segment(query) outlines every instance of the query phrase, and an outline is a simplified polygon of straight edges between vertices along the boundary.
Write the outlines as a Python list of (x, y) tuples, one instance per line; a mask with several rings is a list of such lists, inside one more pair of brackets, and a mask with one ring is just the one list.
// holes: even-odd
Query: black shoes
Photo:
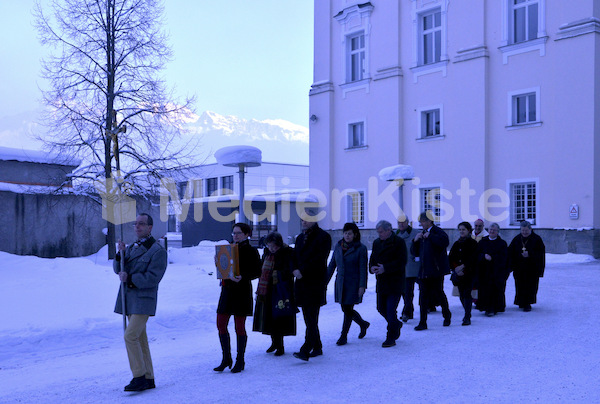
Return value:
[(233, 361), (230, 355), (228, 358), (223, 357), (221, 364), (213, 369), (215, 371), (219, 371), (219, 372), (223, 371), (226, 367), (232, 368), (233, 362)]
[(462, 322), (462, 326), (466, 326), (471, 325), (471, 320), (468, 318), (464, 318)]
[(274, 356), (281, 356), (285, 354), (284, 347), (280, 347), (276, 349)]
[(348, 344), (347, 343), (347, 336), (345, 335), (340, 336), (340, 337), (336, 343), (336, 345), (340, 346)]
[(396, 345), (396, 343), (394, 339), (388, 337), (382, 344), (383, 349), (384, 348), (391, 347)]
[(368, 321), (364, 321), (362, 325), (360, 326), (361, 330), (358, 336), (359, 339), (363, 339), (366, 335), (367, 329), (369, 328), (370, 324)]
[(231, 370), (231, 373), (238, 373), (244, 370), (245, 364), (244, 360), (242, 359), (237, 359), (235, 364)]
[(525, 313), (526, 312), (531, 312), (532, 308), (530, 304), (526, 304), (528, 305), (525, 305), (523, 309)]
[(443, 322), (443, 326), (446, 327), (450, 326), (451, 322), (451, 318), (450, 317), (446, 317), (448, 318), (445, 318)]
[(276, 351), (277, 347), (276, 348), (275, 344), (272, 344), (266, 351), (266, 353), (270, 353)]
[(298, 359), (305, 361), (308, 361), (309, 359), (309, 355), (307, 355), (301, 351), (299, 352), (297, 352), (293, 353), (293, 356)]
[(146, 379), (147, 385), (147, 389), (153, 389), (157, 386), (155, 386), (155, 382), (154, 379)]
[(491, 311), (486, 311), (485, 314), (487, 317), (491, 317), (495, 316), (496, 313), (495, 313)]
[(145, 377), (146, 376), (139, 376), (141, 377), (136, 377), (132, 379), (130, 383), (126, 386), (125, 385), (124, 391), (142, 391), (151, 388), (155, 388), (154, 381), (153, 379), (151, 386)]
[(425, 323), (419, 323), (414, 329), (415, 331), (419, 331), (426, 330), (427, 328), (427, 324)]
[(405, 324), (409, 319), (413, 319), (413, 316), (409, 316), (405, 314), (404, 313), (401, 317), (401, 319)]
[(323, 355), (323, 353), (322, 349), (313, 349), (309, 354), (308, 356), (312, 358), (315, 357)]

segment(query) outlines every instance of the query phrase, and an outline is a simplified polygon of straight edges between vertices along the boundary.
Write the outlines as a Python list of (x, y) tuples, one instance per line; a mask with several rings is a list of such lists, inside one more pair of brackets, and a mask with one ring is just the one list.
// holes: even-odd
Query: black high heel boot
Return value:
[(217, 367), (214, 368), (214, 371), (223, 371), (227, 367), (231, 368), (233, 363), (231, 355), (230, 338), (229, 334), (225, 334), (223, 335), (219, 335), (219, 338), (223, 354), (223, 358), (221, 364)]
[(231, 370), (232, 373), (238, 373), (244, 370), (245, 364), (244, 357), (247, 341), (247, 335), (237, 335), (237, 353), (236, 360), (235, 364)]

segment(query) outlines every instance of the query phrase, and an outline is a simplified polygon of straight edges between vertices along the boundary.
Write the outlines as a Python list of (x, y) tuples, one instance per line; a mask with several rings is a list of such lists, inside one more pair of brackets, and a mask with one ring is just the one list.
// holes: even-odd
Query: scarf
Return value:
[(275, 256), (274, 254), (269, 254), (265, 256), (265, 258), (262, 267), (262, 271), (261, 275), (259, 279), (257, 290), (257, 295), (261, 296), (265, 296), (267, 293), (267, 288), (269, 283), (273, 277), (273, 272)]
[(342, 251), (345, 252), (351, 247), (351, 244), (348, 244), (343, 238), (341, 242)]

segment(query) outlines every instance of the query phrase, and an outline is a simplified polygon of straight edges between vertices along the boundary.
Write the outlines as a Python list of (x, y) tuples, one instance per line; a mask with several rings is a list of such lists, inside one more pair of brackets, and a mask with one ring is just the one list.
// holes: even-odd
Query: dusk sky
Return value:
[[(193, 94), (197, 95), (196, 112), (210, 110), (225, 115), (233, 115), (247, 119), (282, 119), (308, 127), (308, 92), (312, 83), (313, 47), (313, 0), (307, 0), (222, 0), (218, 1), (200, 0), (166, 0), (165, 5), (165, 29), (170, 35), (170, 43), (175, 58), (167, 67), (165, 74), (168, 84), (176, 87), (177, 95)], [(0, 33), (3, 39), (0, 43), (0, 118), (39, 109), (40, 87), (45, 86), (40, 77), (40, 60), (48, 50), (40, 45), (32, 23), (33, 0), (0, 0)]]

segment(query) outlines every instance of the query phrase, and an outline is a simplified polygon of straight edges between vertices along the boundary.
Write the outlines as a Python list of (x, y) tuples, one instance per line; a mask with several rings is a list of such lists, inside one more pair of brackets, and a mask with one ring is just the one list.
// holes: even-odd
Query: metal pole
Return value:
[(241, 223), (245, 223), (244, 206), (243, 208), (244, 202), (244, 195), (245, 191), (244, 178), (244, 173), (245, 175), (244, 168), (245, 168), (243, 164), (239, 164), (239, 175), (240, 185), (239, 200), (240, 198), (239, 205), (239, 222)]
[[(121, 298), (122, 302), (123, 322), (123, 328), (125, 333), (127, 326), (126, 304), (126, 300), (125, 302), (126, 297), (125, 294), (126, 282), (121, 282)], [(125, 271), (125, 263), (124, 265), (125, 257), (125, 252), (123, 249), (121, 252), (121, 259), (120, 263), (121, 267), (121, 271)], [(121, 231), (121, 238), (123, 235), (122, 228)]]

